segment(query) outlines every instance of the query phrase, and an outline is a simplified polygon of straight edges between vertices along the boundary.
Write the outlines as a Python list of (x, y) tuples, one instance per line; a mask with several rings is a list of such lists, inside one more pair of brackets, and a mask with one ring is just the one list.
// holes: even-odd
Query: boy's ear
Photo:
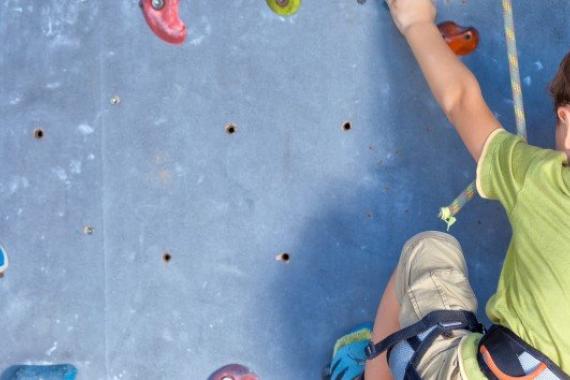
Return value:
[(557, 111), (558, 123), (561, 124), (568, 126), (570, 125), (570, 106), (568, 105), (564, 105), (566, 106), (562, 106), (558, 107)]

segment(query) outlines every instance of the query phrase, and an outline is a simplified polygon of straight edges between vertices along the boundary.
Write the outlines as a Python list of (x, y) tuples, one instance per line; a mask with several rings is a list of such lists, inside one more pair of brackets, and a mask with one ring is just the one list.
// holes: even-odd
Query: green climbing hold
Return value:
[(290, 16), (296, 13), (299, 9), (301, 5), (301, 0), (266, 0), (267, 4), (273, 11), (279, 15), (284, 16)]

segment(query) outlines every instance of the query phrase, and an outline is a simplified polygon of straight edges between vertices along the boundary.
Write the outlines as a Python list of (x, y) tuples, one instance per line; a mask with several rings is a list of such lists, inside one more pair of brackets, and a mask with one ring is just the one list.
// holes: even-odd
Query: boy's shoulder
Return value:
[(570, 177), (568, 177), (570, 170), (568, 166), (568, 156), (563, 152), (551, 149), (537, 147), (529, 145), (534, 149), (526, 154), (533, 154), (529, 161), (529, 166), (526, 177), (526, 181), (536, 183), (540, 186), (544, 186), (550, 184), (559, 187), (565, 193), (570, 191)]
[(528, 143), (523, 137), (513, 134), (502, 128), (493, 132), (489, 137), (482, 155), (481, 160), (495, 160), (502, 164), (515, 167), (525, 164), (528, 170), (533, 169), (538, 169), (551, 166), (555, 168), (562, 169), (568, 164), (568, 158), (565, 153), (555, 150), (536, 146)]
[(497, 129), (488, 138), (479, 161), (477, 171), (477, 189), (483, 198), (500, 200), (509, 212), (514, 206), (521, 192), (526, 188), (535, 186), (544, 187), (554, 186), (559, 188), (565, 194), (570, 188), (570, 181), (566, 182), (562, 178), (567, 175), (567, 169), (564, 165), (569, 161), (563, 152), (537, 147), (529, 144), (521, 137), (513, 134), (503, 129)]

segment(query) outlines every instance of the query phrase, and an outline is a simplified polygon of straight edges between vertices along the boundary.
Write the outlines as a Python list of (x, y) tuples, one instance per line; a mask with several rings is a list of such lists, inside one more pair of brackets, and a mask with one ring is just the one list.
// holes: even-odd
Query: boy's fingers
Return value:
[[(390, 7), (391, 7), (399, 0), (385, 0), (385, 3)], [(435, 0), (431, 0), (431, 1), (435, 6), (437, 3), (437, 1)]]

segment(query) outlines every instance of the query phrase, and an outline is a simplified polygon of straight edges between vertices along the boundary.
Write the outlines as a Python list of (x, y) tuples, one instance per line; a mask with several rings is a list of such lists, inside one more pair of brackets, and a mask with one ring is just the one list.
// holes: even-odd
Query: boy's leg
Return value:
[[(391, 277), (386, 287), (379, 306), (375, 320), (372, 335), (372, 341), (378, 342), (400, 329), (399, 318), (400, 308), (395, 291), (395, 280), (396, 272), (394, 272)], [(366, 363), (365, 376), (366, 380), (370, 379), (373, 380), (377, 379), (388, 380), (392, 380), (392, 375), (386, 359), (386, 353), (384, 353), (373, 360)]]
[[(459, 243), (452, 236), (438, 232), (427, 232), (415, 236), (407, 242), (403, 249), (399, 264), (382, 301), (380, 307), (375, 328), (379, 337), (384, 335), (382, 325), (386, 323), (386, 331), (395, 326), (393, 321), (394, 299), (399, 308), (399, 324), (403, 328), (420, 320), (431, 311), (440, 310), (462, 310), (476, 312), (477, 302), (467, 278), (467, 267)], [(419, 366), (418, 370), (422, 379), (460, 379), (457, 349), (461, 339), (468, 331), (457, 331), (452, 338), (439, 337), (432, 345), (425, 355)], [(370, 361), (365, 374), (365, 380), (382, 380), (386, 378), (387, 365), (385, 356)]]

